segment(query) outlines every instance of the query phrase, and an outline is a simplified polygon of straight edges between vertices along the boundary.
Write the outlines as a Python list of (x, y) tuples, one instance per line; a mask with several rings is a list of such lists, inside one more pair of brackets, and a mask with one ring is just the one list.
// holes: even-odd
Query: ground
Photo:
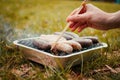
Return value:
[[(91, 29), (90, 28), (86, 29), (80, 33), (74, 32), (76, 33), (80, 36), (97, 36), (100, 40), (101, 42), (105, 42), (108, 44), (108, 48), (99, 50), (94, 52), (95, 56), (91, 56), (89, 60), (84, 62), (82, 75), (81, 72), (81, 65), (76, 65), (78, 66), (70, 67), (69, 69), (59, 70), (61, 69), (52, 70), (43, 66), (44, 65), (37, 64), (28, 60), (24, 58), (22, 52), (15, 46), (12, 43), (13, 40), (29, 37), (33, 37), (38, 36), (41, 34), (47, 34), (62, 30), (66, 24), (66, 18), (72, 10), (80, 6), (81, 1), (72, 1), (74, 0), (68, 1), (62, 1), (56, 0), (58, 1), (53, 1), (43, 0), (45, 1), (39, 0), (11, 0), (7, 1), (5, 0), (1, 0), (0, 5), (0, 57), (0, 80), (57, 80), (55, 79), (62, 80), (79, 80), (83, 78), (87, 80), (120, 80), (120, 73), (119, 69), (120, 65), (120, 29), (116, 29), (107, 31), (102, 31)], [(88, 2), (98, 7), (107, 12), (114, 12), (120, 10), (120, 4), (101, 2)]]

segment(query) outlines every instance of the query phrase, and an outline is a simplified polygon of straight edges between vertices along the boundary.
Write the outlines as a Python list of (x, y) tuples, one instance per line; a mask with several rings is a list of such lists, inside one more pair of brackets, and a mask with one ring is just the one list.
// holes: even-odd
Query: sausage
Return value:
[[(74, 38), (73, 36), (69, 35), (64, 33), (62, 37), (63, 37), (68, 40), (70, 40)], [(62, 32), (56, 32), (53, 34), (58, 35), (62, 34), (60, 33)]]
[(69, 40), (65, 42), (63, 42), (72, 46), (73, 50), (77, 51), (82, 49), (82, 46), (77, 42), (73, 40)]
[[(58, 54), (59, 50), (61, 52), (67, 53), (69, 53), (67, 54), (72, 53), (73, 49), (72, 46), (71, 46), (68, 44), (62, 43), (64, 42), (58, 42), (60, 43), (56, 43), (56, 47), (55, 45), (54, 49), (52, 49), (52, 52), (56, 54)], [(51, 45), (52, 47), (54, 44), (54, 43)]]
[(94, 45), (95, 44), (99, 43), (99, 41), (97, 37), (89, 36), (84, 36), (86, 37), (81, 37), (79, 38), (87, 39), (91, 39)]
[(73, 37), (74, 38), (78, 38), (80, 37), (76, 34), (72, 32), (65, 32), (65, 34), (67, 34)]
[[(68, 40), (70, 40), (74, 38), (78, 38), (79, 36), (76, 34), (72, 32), (65, 32), (63, 35), (63, 37), (67, 39)], [(62, 32), (56, 32), (53, 34), (58, 35), (62, 34), (60, 33)]]
[[(60, 36), (58, 35), (41, 35), (40, 38), (45, 40), (51, 43), (55, 42), (58, 38)], [(62, 36), (58, 42), (65, 41), (67, 40), (63, 37)]]
[(48, 50), (52, 47), (51, 46), (48, 41), (44, 40), (39, 38), (40, 39), (37, 39), (33, 40), (33, 45), (34, 45), (38, 48), (44, 50)]
[(88, 39), (76, 38), (73, 39), (73, 40), (79, 43), (80, 45), (81, 43), (82, 48), (85, 48), (93, 45), (92, 40)]

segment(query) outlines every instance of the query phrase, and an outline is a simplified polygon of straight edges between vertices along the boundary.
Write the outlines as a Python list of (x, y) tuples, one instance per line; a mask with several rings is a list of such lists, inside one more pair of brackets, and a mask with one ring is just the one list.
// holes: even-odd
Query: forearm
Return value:
[(111, 15), (108, 19), (108, 21), (109, 29), (120, 28), (120, 11), (119, 11), (115, 13), (111, 13)]

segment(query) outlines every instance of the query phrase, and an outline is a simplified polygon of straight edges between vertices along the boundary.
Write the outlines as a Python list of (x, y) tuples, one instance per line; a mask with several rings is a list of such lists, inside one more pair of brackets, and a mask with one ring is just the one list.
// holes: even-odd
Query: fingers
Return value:
[(77, 14), (81, 14), (85, 12), (86, 11), (86, 7), (82, 7), (84, 6), (80, 7), (76, 9), (72, 12), (70, 14), (66, 19), (67, 22), (69, 22), (68, 17), (70, 17)]
[[(71, 22), (70, 26), (69, 26), (71, 30), (71, 31), (75, 31), (78, 27), (78, 32), (80, 32), (87, 26), (85, 24), (88, 19), (87, 20), (87, 16), (86, 13), (79, 12), (83, 14), (78, 14), (72, 15), (68, 17), (68, 22)], [(84, 9), (81, 11), (85, 11), (85, 9)], [(76, 11), (76, 13), (77, 13), (77, 12)]]
[(77, 9), (73, 10), (70, 14), (66, 19), (66, 21), (69, 22), (67, 19), (69, 17), (75, 14), (76, 14), (79, 9), (78, 7)]
[(67, 18), (68, 22), (83, 22), (87, 20), (88, 20), (89, 16), (89, 14), (84, 13), (82, 14), (74, 15), (70, 16)]
[(81, 23), (76, 23), (71, 29), (71, 31), (75, 31), (78, 27), (80, 24)]
[(88, 26), (85, 24), (79, 27), (78, 28), (78, 32), (80, 32)]
[[(94, 5), (88, 4), (87, 5), (83, 7), (83, 6), (74, 10), (67, 18), (67, 20), (66, 18), (67, 22), (71, 22), (69, 26), (71, 30), (71, 31), (75, 31), (77, 28), (79, 33), (80, 32), (85, 28), (87, 27), (87, 23), (85, 22), (89, 22), (90, 19), (91, 21), (91, 10), (92, 12), (91, 8), (95, 6), (92, 6)], [(89, 6), (89, 7), (88, 8), (88, 6)]]
[(77, 23), (74, 22), (69, 22), (69, 28), (71, 28)]
[(81, 32), (85, 27), (86, 29), (87, 25), (86, 23), (81, 23), (77, 22), (79, 23), (73, 24), (75, 25), (70, 28), (72, 30), (70, 31), (75, 31), (77, 29), (78, 32)]

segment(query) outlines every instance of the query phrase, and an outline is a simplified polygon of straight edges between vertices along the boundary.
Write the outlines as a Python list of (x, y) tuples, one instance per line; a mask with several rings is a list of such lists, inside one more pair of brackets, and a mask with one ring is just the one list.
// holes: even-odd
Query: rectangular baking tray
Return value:
[(34, 38), (29, 38), (17, 40), (16, 39), (13, 43), (19, 47), (19, 48), (23, 53), (25, 57), (26, 58), (33, 61), (44, 65), (49, 67), (56, 68), (61, 68), (61, 67), (63, 68), (67, 66), (72, 64), (73, 65), (71, 66), (76, 65), (81, 63), (81, 54), (83, 57), (84, 61), (88, 60), (90, 56), (91, 56), (95, 53), (93, 51), (107, 47), (107, 44), (105, 43), (101, 43), (100, 42), (101, 46), (94, 47), (92, 48), (77, 52), (61, 56), (58, 56), (44, 51), (33, 48), (19, 43), (20, 41), (25, 40), (30, 40), (35, 39), (40, 37), (32, 37)]

